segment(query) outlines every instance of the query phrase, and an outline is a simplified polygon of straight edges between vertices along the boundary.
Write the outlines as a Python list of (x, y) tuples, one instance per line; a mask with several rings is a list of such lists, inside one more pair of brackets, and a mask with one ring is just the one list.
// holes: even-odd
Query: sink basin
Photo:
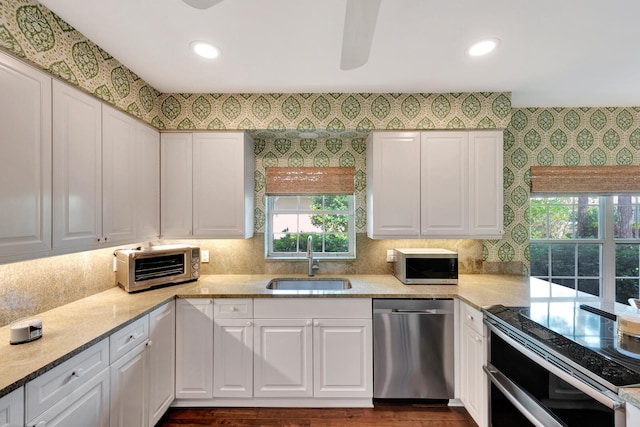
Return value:
[(322, 291), (327, 290), (344, 290), (351, 289), (351, 285), (349, 279), (331, 278), (277, 278), (272, 280), (267, 284), (267, 289), (276, 290), (303, 290), (318, 290)]

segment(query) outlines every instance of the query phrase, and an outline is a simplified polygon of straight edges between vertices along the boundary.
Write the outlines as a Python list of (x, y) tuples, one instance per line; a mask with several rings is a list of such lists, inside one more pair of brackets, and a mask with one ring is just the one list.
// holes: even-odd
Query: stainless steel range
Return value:
[(619, 349), (615, 316), (609, 311), (601, 311), (601, 307), (573, 302), (532, 303), (529, 307), (513, 308), (494, 306), (485, 310), (485, 323), (490, 334), (486, 371), (490, 382), (489, 425), (494, 427), (505, 426), (584, 426), (625, 427), (625, 404), (616, 394), (620, 387), (640, 384), (640, 355)]

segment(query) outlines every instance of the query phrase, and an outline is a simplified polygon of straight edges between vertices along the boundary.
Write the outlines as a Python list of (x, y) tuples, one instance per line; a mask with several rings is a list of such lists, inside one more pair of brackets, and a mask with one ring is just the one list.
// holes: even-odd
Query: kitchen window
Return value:
[(266, 258), (306, 258), (308, 236), (312, 236), (312, 248), (315, 258), (355, 258), (355, 210), (354, 195), (290, 195), (280, 196), (266, 196), (267, 216), (265, 239), (266, 253)]
[(531, 230), (530, 251), (531, 275), (546, 280), (574, 289), (603, 297), (623, 303), (627, 303), (628, 298), (640, 298), (640, 224), (640, 195), (588, 196), (575, 196), (535, 197), (530, 198), (530, 216)]

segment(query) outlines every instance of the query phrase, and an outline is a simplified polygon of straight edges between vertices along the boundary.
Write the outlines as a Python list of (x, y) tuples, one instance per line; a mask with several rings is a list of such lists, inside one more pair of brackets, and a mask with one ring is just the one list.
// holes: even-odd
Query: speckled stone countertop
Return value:
[[(391, 275), (345, 275), (340, 277), (349, 279), (352, 286), (350, 290), (332, 291), (275, 291), (265, 288), (274, 275), (208, 275), (195, 282), (130, 294), (116, 287), (40, 314), (43, 321), (43, 337), (35, 341), (18, 345), (9, 344), (10, 326), (0, 327), (0, 397), (8, 393), (101, 340), (157, 307), (175, 298), (295, 298), (299, 297), (348, 298), (457, 298), (478, 309), (495, 304), (510, 306), (528, 305), (531, 298), (541, 293), (552, 295), (556, 286), (533, 278), (519, 276), (470, 274), (460, 276), (458, 285), (404, 285)], [(536, 284), (534, 292), (532, 285)]]

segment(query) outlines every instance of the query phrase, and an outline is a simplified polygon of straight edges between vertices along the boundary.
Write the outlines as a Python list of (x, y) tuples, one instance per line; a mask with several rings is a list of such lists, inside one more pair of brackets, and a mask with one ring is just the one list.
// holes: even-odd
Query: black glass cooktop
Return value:
[(502, 321), (552, 350), (556, 353), (570, 360), (616, 387), (640, 384), (640, 355), (619, 348), (615, 316), (598, 314), (581, 308), (579, 303), (571, 302), (564, 303), (548, 302), (538, 303), (532, 302), (529, 307), (506, 307), (498, 305), (485, 310), (489, 315)]

